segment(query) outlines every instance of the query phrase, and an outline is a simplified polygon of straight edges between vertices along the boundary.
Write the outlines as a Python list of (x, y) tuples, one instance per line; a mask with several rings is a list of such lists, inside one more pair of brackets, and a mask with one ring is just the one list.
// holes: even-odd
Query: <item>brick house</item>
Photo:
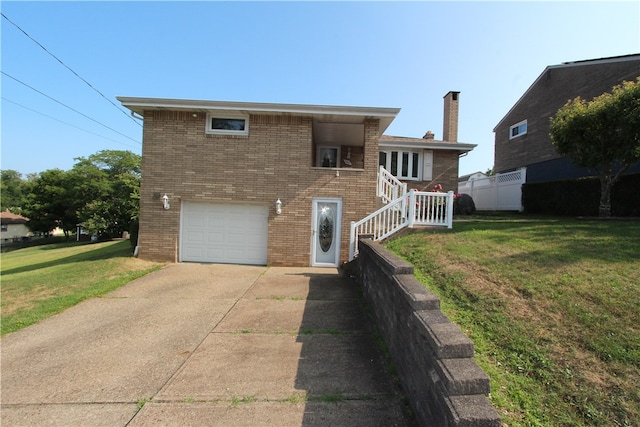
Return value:
[(380, 136), (401, 110), (392, 108), (256, 103), (117, 97), (122, 104), (143, 119), (142, 175), (140, 197), (139, 257), (147, 259), (165, 261), (215, 262), (280, 266), (337, 266), (349, 258), (349, 224), (377, 210), (382, 205), (377, 193), (378, 168), (383, 156), (381, 146), (388, 155), (384, 163), (415, 185), (424, 187), (437, 180), (447, 189), (457, 189), (458, 156), (473, 149), (475, 145), (457, 143), (457, 93), (451, 92), (445, 98), (445, 105), (455, 103), (455, 117), (444, 119), (452, 142)]
[[(537, 182), (570, 179), (593, 175), (592, 171), (575, 166), (569, 159), (559, 156), (552, 144), (549, 135), (549, 120), (569, 100), (578, 97), (588, 100), (607, 92), (624, 81), (634, 81), (640, 74), (640, 54), (629, 55), (564, 63), (547, 67), (497, 125), (493, 130), (495, 134), (494, 170), (498, 173), (503, 173), (526, 167), (526, 182)], [(640, 172), (640, 167), (637, 167), (632, 171)]]

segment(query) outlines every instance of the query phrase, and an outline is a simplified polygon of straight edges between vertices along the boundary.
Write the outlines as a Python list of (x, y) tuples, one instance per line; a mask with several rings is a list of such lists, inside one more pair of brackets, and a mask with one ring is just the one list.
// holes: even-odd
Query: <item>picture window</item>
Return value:
[(208, 113), (207, 118), (206, 133), (210, 134), (233, 135), (248, 135), (249, 129), (249, 120), (248, 116), (242, 115), (234, 115), (218, 114)]
[(381, 165), (393, 175), (400, 179), (409, 180), (421, 180), (420, 172), (421, 156), (420, 152), (408, 151), (387, 151), (379, 153), (379, 165)]

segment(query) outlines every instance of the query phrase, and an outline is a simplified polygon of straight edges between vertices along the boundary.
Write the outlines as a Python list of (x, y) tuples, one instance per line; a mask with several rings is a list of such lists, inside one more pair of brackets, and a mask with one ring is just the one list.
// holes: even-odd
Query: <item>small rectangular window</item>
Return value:
[(8, 231), (8, 227), (7, 224), (2, 224), (0, 229), (3, 233), (4, 232)]
[(527, 133), (527, 120), (518, 123), (510, 127), (509, 134), (509, 138), (512, 139), (523, 135)]
[(206, 133), (212, 134), (233, 135), (248, 135), (249, 122), (248, 117), (244, 115), (228, 114), (208, 113), (207, 118)]

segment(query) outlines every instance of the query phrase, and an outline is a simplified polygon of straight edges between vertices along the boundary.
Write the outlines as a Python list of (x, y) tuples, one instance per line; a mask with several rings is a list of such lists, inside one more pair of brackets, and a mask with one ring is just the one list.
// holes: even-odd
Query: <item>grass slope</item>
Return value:
[(516, 219), (482, 219), (454, 223), (454, 230), (420, 231), (387, 242), (388, 248), (415, 265), (418, 278), (442, 299), (443, 311), (465, 331), (475, 343), (478, 362), (491, 379), (492, 390), (490, 398), (507, 426), (638, 426), (640, 420), (640, 222), (588, 221), (520, 218)]
[(119, 287), (132, 280), (159, 268), (161, 264), (147, 262), (131, 257), (131, 247), (129, 241), (117, 241), (100, 243), (62, 243), (23, 249), (3, 254), (0, 273), (1, 307), (1, 335), (13, 332), (60, 312), (88, 298), (102, 295)]

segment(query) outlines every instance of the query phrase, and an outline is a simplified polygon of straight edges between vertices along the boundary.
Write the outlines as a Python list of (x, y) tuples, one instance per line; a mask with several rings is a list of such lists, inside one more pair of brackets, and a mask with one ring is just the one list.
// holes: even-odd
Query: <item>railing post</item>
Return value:
[(453, 207), (454, 195), (453, 191), (448, 191), (447, 196), (447, 210), (446, 208), (447, 216), (446, 220), (447, 222), (447, 228), (451, 229), (452, 227), (453, 215)]
[[(408, 226), (409, 228), (413, 228), (415, 219), (415, 211), (416, 199), (415, 190), (411, 189), (409, 192), (408, 202), (409, 206), (408, 213)], [(402, 198), (406, 200), (406, 196)]]
[(350, 244), (349, 261), (351, 261), (354, 259), (357, 248), (356, 232), (355, 221), (351, 221), (350, 226)]

